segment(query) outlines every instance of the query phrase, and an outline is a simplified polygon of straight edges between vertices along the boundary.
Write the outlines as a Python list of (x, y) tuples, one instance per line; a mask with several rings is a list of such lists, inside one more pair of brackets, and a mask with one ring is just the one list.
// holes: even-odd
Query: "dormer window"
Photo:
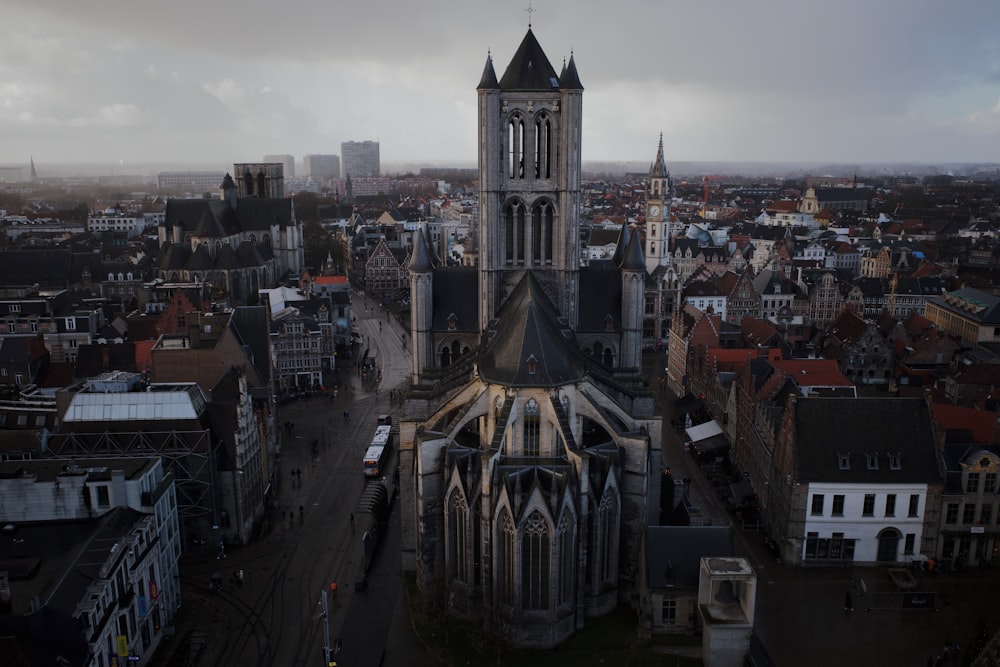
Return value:
[(614, 319), (610, 314), (605, 317), (605, 325), (606, 331), (614, 331)]
[(456, 328), (457, 318), (455, 314), (451, 313), (448, 317), (447, 322), (449, 331), (454, 331)]
[(890, 470), (901, 470), (901, 455), (900, 451), (895, 453), (889, 453), (888, 456), (889, 460)]
[(850, 454), (838, 454), (838, 466), (840, 470), (850, 470)]
[(878, 459), (878, 453), (866, 453), (866, 462), (868, 470), (879, 470)]
[(527, 362), (527, 367), (529, 375), (535, 375), (537, 368), (537, 358), (533, 354), (528, 357)]

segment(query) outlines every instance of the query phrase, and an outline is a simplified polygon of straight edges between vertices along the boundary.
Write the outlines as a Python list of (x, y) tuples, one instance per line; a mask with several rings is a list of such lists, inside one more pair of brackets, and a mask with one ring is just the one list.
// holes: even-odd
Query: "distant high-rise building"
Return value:
[(379, 143), (375, 141), (350, 141), (341, 143), (342, 173), (353, 178), (380, 177), (380, 162)]
[(294, 156), (287, 154), (277, 154), (275, 155), (265, 155), (263, 158), (263, 162), (268, 163), (281, 163), (284, 168), (284, 177), (290, 179), (295, 177), (295, 160)]
[(239, 197), (284, 198), (284, 165), (280, 162), (274, 163), (234, 163), (234, 172), (233, 177), (237, 184)]
[(225, 173), (221, 171), (162, 171), (157, 174), (158, 190), (184, 190), (194, 192), (209, 192), (217, 190), (223, 179)]
[(337, 155), (323, 155), (315, 154), (304, 156), (304, 163), (305, 175), (315, 181), (324, 181), (340, 178), (340, 157)]

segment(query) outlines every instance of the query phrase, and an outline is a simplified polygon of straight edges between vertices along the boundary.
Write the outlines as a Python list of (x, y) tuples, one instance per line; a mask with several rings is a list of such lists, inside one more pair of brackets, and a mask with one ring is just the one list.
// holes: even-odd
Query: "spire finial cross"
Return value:
[(528, 21), (528, 26), (529, 30), (532, 26), (531, 21), (531, 16), (534, 11), (536, 11), (531, 5), (531, 0), (529, 0), (527, 9), (523, 10), (528, 13), (529, 20)]

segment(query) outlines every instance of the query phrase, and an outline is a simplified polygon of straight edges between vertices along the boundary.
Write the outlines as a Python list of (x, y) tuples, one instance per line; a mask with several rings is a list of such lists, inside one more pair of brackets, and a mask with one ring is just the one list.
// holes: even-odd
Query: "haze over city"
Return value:
[(489, 52), (502, 68), (529, 21), (557, 71), (573, 52), (585, 87), (583, 160), (589, 161), (649, 161), (661, 131), (669, 161), (981, 162), (995, 160), (1000, 127), (1000, 49), (993, 30), (1000, 19), (1000, 4), (963, 2), (951, 4), (922, 0), (822, 4), (775, 0), (759, 3), (536, 0), (529, 5), (442, 1), (348, 4), (295, 0), (281, 4), (177, 1), (166, 5), (102, 2), (4, 0), (4, 35), (0, 43), (0, 163), (112, 163), (122, 165), (157, 162), (225, 165), (271, 153), (338, 153), (341, 140), (380, 140), (384, 163), (475, 162), (476, 85)]

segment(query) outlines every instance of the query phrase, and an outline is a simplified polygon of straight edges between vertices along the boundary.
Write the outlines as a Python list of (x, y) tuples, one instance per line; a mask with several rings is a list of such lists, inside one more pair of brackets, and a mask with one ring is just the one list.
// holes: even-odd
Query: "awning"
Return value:
[(701, 441), (723, 433), (721, 426), (714, 420), (685, 429), (685, 432), (689, 440), (696, 445)]
[(720, 434), (693, 443), (693, 446), (697, 452), (701, 453), (721, 451), (729, 446), (728, 438), (724, 435)]

